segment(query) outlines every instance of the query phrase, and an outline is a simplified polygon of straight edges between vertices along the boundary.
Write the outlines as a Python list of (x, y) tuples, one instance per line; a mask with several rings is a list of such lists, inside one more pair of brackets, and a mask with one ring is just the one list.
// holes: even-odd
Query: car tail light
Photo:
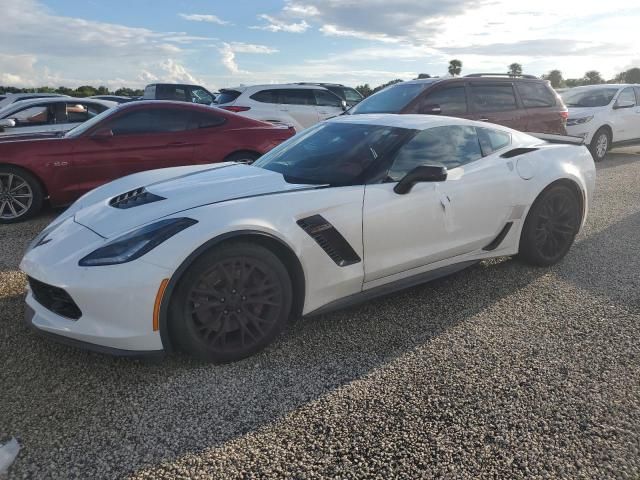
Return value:
[(220, 108), (236, 113), (250, 110), (250, 107), (242, 106), (221, 106)]

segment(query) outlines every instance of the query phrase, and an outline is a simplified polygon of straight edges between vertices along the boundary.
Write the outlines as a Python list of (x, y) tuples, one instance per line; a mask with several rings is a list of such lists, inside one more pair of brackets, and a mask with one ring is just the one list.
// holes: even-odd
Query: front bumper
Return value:
[(138, 260), (126, 264), (100, 267), (80, 267), (77, 261), (89, 252), (103, 244), (105, 239), (69, 219), (51, 233), (49, 242), (36, 247), (27, 252), (20, 266), (22, 271), (36, 281), (64, 290), (80, 310), (81, 316), (76, 319), (65, 317), (37, 302), (30, 287), (26, 297), (27, 311), (26, 315), (29, 326), (49, 336), (73, 345), (116, 355), (153, 355), (164, 350), (159, 331), (153, 329), (154, 303), (162, 280), (171, 277), (171, 272), (167, 269)]

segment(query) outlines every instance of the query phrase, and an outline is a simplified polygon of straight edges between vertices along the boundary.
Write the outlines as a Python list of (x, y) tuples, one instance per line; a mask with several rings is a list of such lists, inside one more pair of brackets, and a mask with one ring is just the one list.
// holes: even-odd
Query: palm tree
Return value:
[(462, 67), (462, 63), (460, 60), (454, 59), (449, 62), (449, 65), (448, 70), (449, 74), (453, 76), (457, 76), (460, 75)]
[(517, 76), (522, 75), (522, 65), (518, 63), (512, 63), (509, 67), (509, 75), (512, 75)]

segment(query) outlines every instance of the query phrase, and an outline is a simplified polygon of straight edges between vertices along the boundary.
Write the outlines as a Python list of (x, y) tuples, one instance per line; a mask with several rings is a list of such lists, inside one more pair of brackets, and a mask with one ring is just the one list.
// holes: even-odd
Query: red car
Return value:
[(246, 118), (217, 108), (181, 102), (155, 101), (126, 103), (107, 111), (75, 128), (62, 137), (35, 136), (8, 137), (0, 141), (0, 223), (11, 223), (25, 219), (37, 213), (46, 198), (54, 207), (69, 204), (87, 191), (112, 180), (135, 172), (166, 167), (227, 161), (252, 161), (295, 134), (292, 129)]

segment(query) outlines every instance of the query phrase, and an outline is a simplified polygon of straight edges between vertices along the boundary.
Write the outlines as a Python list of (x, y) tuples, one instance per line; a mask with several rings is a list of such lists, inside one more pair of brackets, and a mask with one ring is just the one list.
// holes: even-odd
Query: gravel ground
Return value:
[(22, 324), (25, 279), (16, 266), (26, 244), (55, 214), (24, 224), (0, 228), (0, 441), (16, 435), (24, 446), (10, 472), (10, 478), (319, 478), (323, 477), (574, 478), (640, 478), (640, 206), (640, 153), (635, 149), (612, 154), (599, 167), (598, 189), (587, 226), (565, 261), (550, 269), (533, 269), (509, 259), (484, 263), (454, 276), (338, 313), (298, 322), (266, 352), (233, 365), (211, 366), (178, 356), (154, 363), (106, 357), (57, 345), (31, 334)]

